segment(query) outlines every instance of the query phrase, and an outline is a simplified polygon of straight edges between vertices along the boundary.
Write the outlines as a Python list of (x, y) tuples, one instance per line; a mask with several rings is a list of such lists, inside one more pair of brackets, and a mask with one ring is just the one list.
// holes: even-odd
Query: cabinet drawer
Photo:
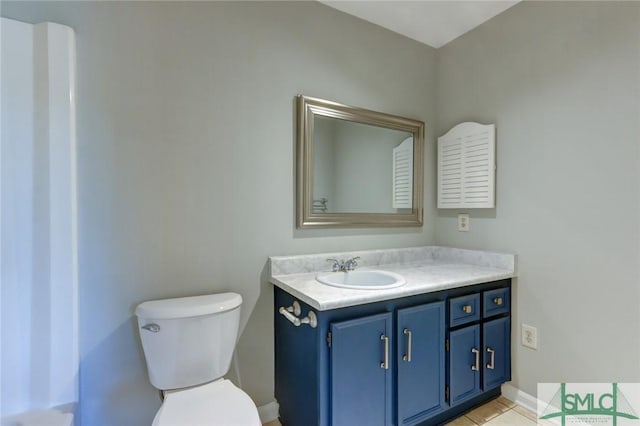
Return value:
[(475, 321), (480, 319), (480, 297), (478, 293), (450, 299), (449, 304), (450, 309), (449, 324), (452, 327)]
[(501, 288), (496, 290), (485, 291), (483, 294), (483, 317), (489, 317), (509, 312), (510, 310), (510, 288)]

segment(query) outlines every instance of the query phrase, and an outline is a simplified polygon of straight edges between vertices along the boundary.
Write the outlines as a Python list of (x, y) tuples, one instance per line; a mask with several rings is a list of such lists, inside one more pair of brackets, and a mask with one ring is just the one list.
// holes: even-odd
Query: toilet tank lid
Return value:
[(242, 302), (242, 297), (236, 293), (229, 292), (216, 294), (176, 298), (148, 301), (139, 304), (135, 309), (135, 313), (138, 317), (148, 319), (172, 319), (193, 317), (225, 312), (231, 310), (240, 306)]

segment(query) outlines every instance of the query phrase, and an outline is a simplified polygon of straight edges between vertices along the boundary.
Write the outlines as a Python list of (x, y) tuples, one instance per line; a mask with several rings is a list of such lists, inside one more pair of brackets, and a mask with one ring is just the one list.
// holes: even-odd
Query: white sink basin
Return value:
[(366, 271), (333, 272), (317, 274), (316, 280), (321, 283), (327, 285), (344, 288), (359, 289), (367, 290), (384, 289), (392, 288), (401, 286), (406, 283), (405, 279), (400, 275), (392, 272), (376, 270), (368, 270)]

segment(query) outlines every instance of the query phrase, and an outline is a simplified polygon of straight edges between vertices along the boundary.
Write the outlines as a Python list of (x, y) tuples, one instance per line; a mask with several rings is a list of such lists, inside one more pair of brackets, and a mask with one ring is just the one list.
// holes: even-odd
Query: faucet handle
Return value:
[(334, 258), (327, 258), (326, 261), (329, 262), (333, 262), (332, 265), (332, 271), (335, 272), (339, 271), (341, 268), (341, 264), (339, 260)]
[(357, 266), (358, 265), (357, 260), (361, 259), (359, 258), (361, 257), (357, 256), (355, 257), (354, 257), (345, 262), (345, 269), (350, 270), (348, 271), (354, 270)]

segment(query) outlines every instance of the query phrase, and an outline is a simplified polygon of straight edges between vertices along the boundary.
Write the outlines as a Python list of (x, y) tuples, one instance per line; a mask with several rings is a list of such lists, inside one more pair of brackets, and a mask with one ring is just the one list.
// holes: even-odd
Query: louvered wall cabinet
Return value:
[(496, 168), (495, 153), (495, 125), (491, 124), (487, 125), (471, 122), (465, 122), (457, 125), (444, 135), (438, 138), (438, 156), (437, 160), (438, 188), (437, 207), (442, 209), (449, 208), (495, 208), (495, 172)]

